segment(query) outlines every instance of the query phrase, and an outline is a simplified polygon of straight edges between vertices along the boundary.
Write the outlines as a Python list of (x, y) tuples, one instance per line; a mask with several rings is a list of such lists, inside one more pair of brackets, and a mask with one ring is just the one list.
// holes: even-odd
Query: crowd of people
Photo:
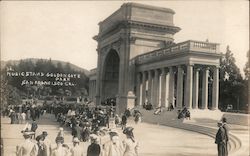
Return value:
[[(132, 127), (127, 127), (127, 122), (128, 118), (133, 117), (136, 124), (140, 123), (142, 115), (139, 110), (135, 110), (131, 113), (130, 109), (126, 109), (122, 115), (115, 114), (115, 107), (112, 107), (113, 103), (104, 107), (90, 107), (86, 105), (78, 105), (77, 107), (73, 105), (67, 105), (60, 103), (49, 105), (44, 105), (40, 106), (27, 103), (20, 106), (11, 106), (3, 110), (2, 115), (5, 116), (9, 116), (11, 120), (10, 124), (25, 124), (24, 128), (21, 132), (25, 140), (22, 144), (17, 146), (16, 152), (17, 156), (81, 156), (85, 155), (90, 156), (138, 156), (138, 149), (139, 145), (134, 136)], [(37, 120), (46, 113), (53, 114), (60, 127), (54, 143), (55, 147), (52, 146), (53, 142), (48, 139), (48, 132), (43, 130), (42, 134), (36, 135), (38, 127)], [(218, 130), (215, 137), (215, 143), (217, 144), (218, 156), (228, 156), (229, 129), (227, 123), (226, 118), (223, 118), (218, 124)], [(71, 129), (72, 139), (72, 147), (64, 143), (64, 128), (67, 127)], [(178, 112), (178, 119), (183, 118), (190, 118), (190, 111), (185, 107)], [(121, 137), (117, 130), (117, 129), (121, 128), (124, 135), (126, 135), (126, 139), (121, 142)], [(85, 152), (80, 144), (82, 142), (86, 142), (90, 144)], [(159, 112), (162, 112), (159, 107)]]
[[(86, 105), (67, 105), (60, 103), (40, 106), (27, 103), (20, 106), (11, 106), (4, 110), (4, 116), (9, 116), (11, 120), (11, 124), (24, 124), (24, 128), (21, 132), (24, 138), (24, 142), (17, 146), (16, 153), (17, 156), (81, 156), (85, 155), (90, 156), (138, 156), (138, 143), (133, 134), (133, 127), (127, 127), (127, 122), (128, 118), (133, 117), (136, 124), (138, 124), (141, 120), (141, 113), (138, 111), (134, 111), (133, 116), (129, 109), (126, 109), (122, 115), (115, 114), (115, 109), (112, 105), (105, 107), (90, 107)], [(37, 121), (46, 113), (53, 114), (60, 127), (58, 133), (54, 142), (48, 139), (48, 132), (43, 130), (42, 134), (37, 134), (38, 125)], [(72, 147), (64, 143), (64, 128), (71, 129), (72, 139)], [(85, 142), (89, 144), (87, 151), (83, 151), (83, 147), (80, 146), (81, 142)], [(122, 136), (117, 130), (121, 129), (126, 138), (125, 140), (121, 140)], [(20, 113), (22, 117), (18, 117)]]

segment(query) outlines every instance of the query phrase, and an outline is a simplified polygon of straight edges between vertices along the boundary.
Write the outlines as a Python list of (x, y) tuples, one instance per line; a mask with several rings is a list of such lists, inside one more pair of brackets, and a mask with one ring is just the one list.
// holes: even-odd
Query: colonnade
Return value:
[[(212, 83), (212, 92), (211, 96), (212, 96), (211, 104), (209, 108), (213, 110), (218, 109), (219, 87), (219, 68), (215, 66), (204, 66), (188, 64), (189, 65), (181, 65), (168, 67), (164, 67), (140, 72), (137, 73), (136, 94), (137, 98), (137, 105), (141, 105), (145, 103), (151, 103), (155, 107), (169, 107), (171, 104), (178, 109), (180, 109), (184, 106), (190, 109), (208, 109), (208, 93), (209, 89), (208, 87), (209, 83)], [(208, 80), (210, 76), (210, 81)], [(199, 102), (199, 98), (201, 99)]]

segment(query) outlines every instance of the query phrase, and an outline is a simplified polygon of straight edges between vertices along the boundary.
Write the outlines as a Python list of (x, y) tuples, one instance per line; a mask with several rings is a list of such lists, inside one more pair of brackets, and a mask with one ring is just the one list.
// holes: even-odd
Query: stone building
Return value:
[(171, 9), (152, 6), (134, 3), (125, 3), (116, 11), (104, 20), (99, 23), (99, 34), (93, 38), (98, 42), (97, 53), (98, 51), (98, 63), (97, 68), (91, 71), (90, 80), (90, 97), (98, 104), (108, 98), (116, 98), (118, 112), (123, 112), (125, 108), (144, 104), (146, 101), (152, 103), (154, 107), (167, 107), (171, 104), (180, 109), (185, 105), (188, 109), (209, 109), (214, 110), (218, 109), (219, 83), (219, 67), (221, 54), (219, 50), (219, 44), (215, 43), (190, 40), (180, 43), (174, 43), (174, 34), (182, 29), (174, 25), (173, 20), (175, 12)]

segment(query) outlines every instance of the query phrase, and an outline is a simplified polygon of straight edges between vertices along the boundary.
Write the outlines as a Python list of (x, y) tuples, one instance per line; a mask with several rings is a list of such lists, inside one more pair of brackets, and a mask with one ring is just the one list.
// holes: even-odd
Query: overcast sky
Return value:
[[(98, 33), (98, 23), (119, 8), (125, 1), (48, 1), (22, 1), (18, 2), (12, 1), (1, 1), (1, 60), (12, 60), (28, 58), (48, 58), (70, 62), (74, 64), (89, 70), (96, 67), (97, 61), (97, 51), (96, 53), (97, 43), (91, 38)], [(225, 53), (226, 45), (230, 45), (230, 47), (235, 56), (237, 65), (242, 71), (247, 59), (246, 54), (249, 49), (249, 1), (240, 1), (150, 1), (136, 1), (140, 3), (170, 8), (175, 11), (174, 20), (175, 25), (183, 29), (175, 35), (175, 42), (179, 42), (191, 39), (205, 41), (207, 38), (211, 42), (221, 43), (221, 52)]]

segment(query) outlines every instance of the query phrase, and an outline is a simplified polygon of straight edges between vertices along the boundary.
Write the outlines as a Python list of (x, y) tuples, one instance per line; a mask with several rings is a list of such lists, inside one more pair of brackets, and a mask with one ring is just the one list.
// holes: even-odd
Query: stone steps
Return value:
[[(142, 121), (145, 122), (149, 123), (162, 125), (171, 127), (176, 128), (182, 129), (199, 133), (215, 138), (215, 136), (217, 132), (217, 128), (215, 127), (209, 127), (196, 124), (198, 123), (186, 122), (185, 124), (185, 120), (181, 119), (177, 119), (177, 112), (175, 111), (170, 111), (172, 112), (167, 111), (163, 111), (160, 115), (156, 115), (152, 114), (155, 112), (153, 110), (149, 111), (148, 111), (144, 109), (139, 109), (139, 110), (142, 114)], [(233, 154), (236, 156), (237, 150), (238, 152), (241, 147), (241, 140), (236, 137), (235, 135), (231, 134), (230, 133), (229, 145), (229, 149), (230, 155)]]

